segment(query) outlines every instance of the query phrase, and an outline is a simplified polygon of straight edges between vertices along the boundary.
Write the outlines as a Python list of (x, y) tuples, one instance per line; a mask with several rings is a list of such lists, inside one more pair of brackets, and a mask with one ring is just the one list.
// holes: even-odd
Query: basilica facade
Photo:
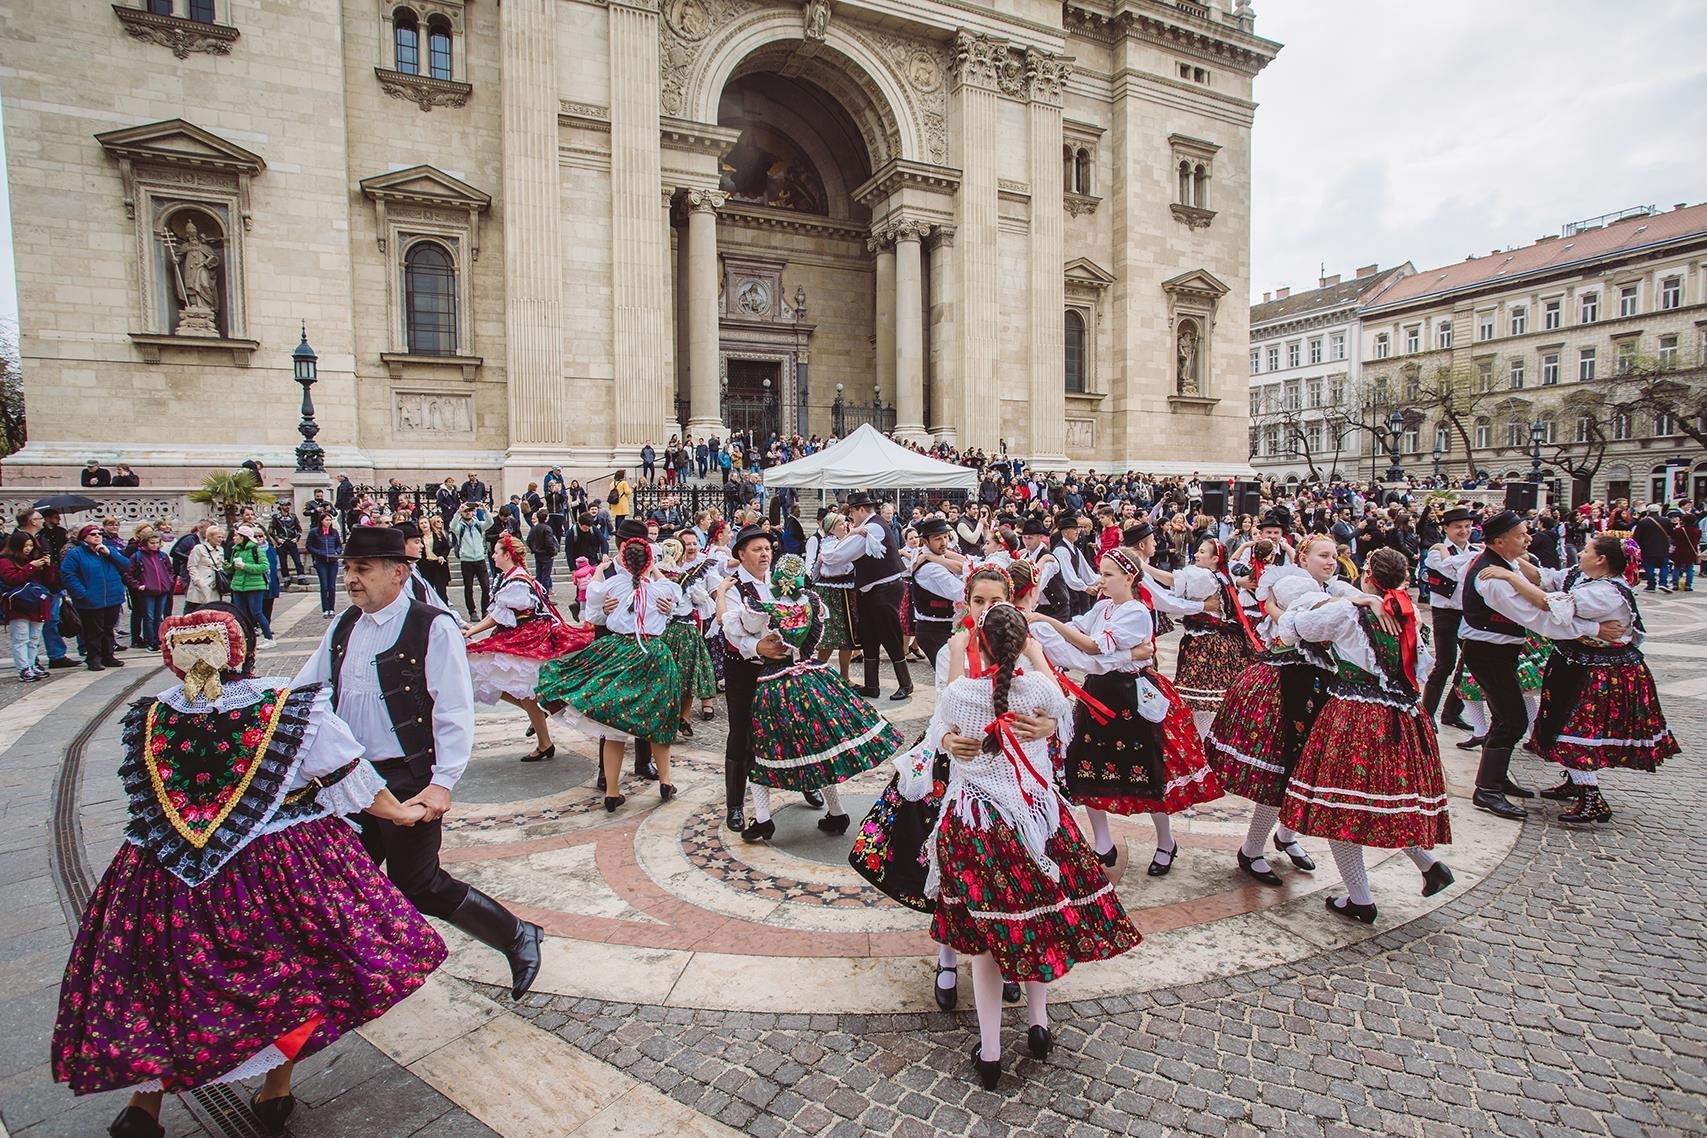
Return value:
[(514, 485), (549, 465), (606, 470), (675, 435), (838, 433), (870, 420), (906, 439), (1006, 450), (1042, 465), (1226, 473), (1246, 465), (1251, 82), (1280, 46), (1259, 36), (1246, 0), (206, 0), (121, 0), (112, 6), (23, 4), (0, 7), (1, 69), (30, 443), (5, 464), (13, 481), (60, 480), (90, 457), (128, 462), (158, 485), (255, 457), (288, 466), (299, 422), (290, 358), (305, 332), (320, 360), (312, 394), (329, 471), (410, 478), (476, 471)]

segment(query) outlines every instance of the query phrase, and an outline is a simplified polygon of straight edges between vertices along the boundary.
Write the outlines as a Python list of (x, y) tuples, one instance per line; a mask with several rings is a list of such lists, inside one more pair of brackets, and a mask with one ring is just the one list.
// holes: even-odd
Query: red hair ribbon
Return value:
[(1062, 670), (1051, 663), (1049, 667), (1063, 691), (1070, 697), (1079, 701), (1100, 725), (1106, 725), (1114, 719), (1114, 712), (1066, 675)]
[(1406, 590), (1401, 587), (1384, 591), (1383, 609), (1390, 615), (1401, 622), (1401, 629), (1399, 638), (1402, 662), (1406, 678), (1414, 690), (1418, 687), (1417, 676), (1418, 651), (1417, 630), (1414, 606)]
[(1220, 577), (1224, 579), (1230, 576), (1228, 554), (1225, 544), (1217, 539), (1214, 543), (1217, 562), (1217, 571)]
[[(1017, 780), (1022, 765), (1041, 784), (1047, 788), (1049, 782), (1041, 776), (1029, 761), (1017, 736), (1011, 727), (1016, 717), (1010, 710), (995, 718), (985, 729), (985, 736), (995, 735), (999, 740), (1002, 752), (1014, 770)], [(1028, 806), (1032, 805), (1034, 800), (1029, 790), (1022, 783), (1021, 792)]]
[(1253, 652), (1259, 654), (1263, 653), (1263, 645), (1238, 598), (1237, 590), (1228, 583), (1222, 590), (1223, 606), (1231, 609), (1246, 638), (1248, 644)]
[(1253, 557), (1250, 562), (1251, 574), (1248, 589), (1254, 596), (1264, 570), (1267, 564), (1267, 560), (1258, 560)]

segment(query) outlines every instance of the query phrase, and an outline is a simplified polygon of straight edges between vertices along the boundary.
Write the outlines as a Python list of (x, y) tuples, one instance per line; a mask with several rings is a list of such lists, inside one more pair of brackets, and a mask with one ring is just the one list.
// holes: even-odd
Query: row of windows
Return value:
[(1253, 416), (1284, 411), (1316, 410), (1343, 403), (1345, 395), (1345, 377), (1337, 376), (1329, 380), (1318, 378), (1302, 381), (1290, 381), (1283, 386), (1272, 385), (1250, 389), (1250, 412)]
[(452, 53), (452, 31), (449, 22), (441, 16), (433, 16), (427, 21), (426, 42), (426, 69), (422, 68), (420, 21), (414, 12), (407, 8), (397, 8), (393, 14), (393, 24), (396, 70), (406, 74), (425, 74), (434, 79), (451, 80), (453, 76)]
[[(1257, 457), (1277, 457), (1306, 450), (1316, 456), (1345, 443), (1354, 430), (1336, 427), (1317, 421), (1290, 432), (1277, 423), (1251, 431), (1252, 454)], [(1481, 418), (1472, 427), (1473, 446), (1480, 450), (1494, 449), (1498, 438), (1500, 449), (1528, 450), (1533, 444), (1532, 422), (1514, 417), (1496, 425), (1491, 419)], [(1668, 412), (1660, 411), (1639, 420), (1627, 412), (1615, 411), (1611, 418), (1609, 436), (1612, 441), (1628, 441), (1638, 437), (1635, 431), (1646, 426), (1649, 438), (1667, 438), (1678, 434), (1678, 421)], [(1595, 440), (1598, 418), (1585, 413), (1574, 418), (1573, 442), (1585, 444)], [(1434, 431), (1434, 450), (1443, 457), (1454, 453), (1457, 437), (1455, 429), (1440, 423)], [(1556, 445), (1559, 441), (1558, 420), (1550, 414), (1540, 416), (1542, 445)], [(1420, 454), (1421, 429), (1413, 426), (1400, 434), (1401, 454)], [(1389, 436), (1367, 432), (1371, 454), (1385, 454)]]
[[(1617, 318), (1641, 315), (1641, 284), (1618, 286), (1616, 296)], [(1592, 324), (1601, 320), (1601, 292), (1592, 289), (1577, 296), (1576, 315), (1578, 324)], [(1668, 311), (1680, 308), (1683, 302), (1683, 277), (1673, 276), (1662, 279), (1660, 288), (1659, 311)], [(1563, 326), (1565, 300), (1561, 297), (1541, 301), (1541, 330), (1554, 330)], [(1528, 333), (1529, 314), (1527, 305), (1514, 305), (1507, 314), (1509, 335), (1518, 336)], [(1490, 311), (1476, 314), (1476, 339), (1479, 343), (1496, 337), (1496, 314)], [(1403, 328), (1404, 353), (1413, 354), (1422, 351), (1423, 333), (1421, 324)], [(1453, 326), (1451, 320), (1443, 320), (1436, 326), (1434, 348), (1449, 349), (1453, 342)], [(1388, 358), (1392, 352), (1389, 334), (1381, 333), (1374, 337), (1374, 359)]]
[[(1306, 342), (1295, 341), (1285, 345), (1287, 368), (1303, 367), (1303, 355), (1307, 345), (1309, 365), (1316, 365), (1323, 362), (1324, 338), (1316, 337)], [(1326, 339), (1327, 358), (1333, 361), (1343, 361), (1346, 357), (1346, 338), (1344, 333), (1334, 333)], [(1269, 345), (1266, 350), (1267, 371), (1280, 370), (1281, 350), (1280, 345)], [(1259, 374), (1264, 357), (1263, 349), (1253, 348), (1250, 353), (1251, 374)]]

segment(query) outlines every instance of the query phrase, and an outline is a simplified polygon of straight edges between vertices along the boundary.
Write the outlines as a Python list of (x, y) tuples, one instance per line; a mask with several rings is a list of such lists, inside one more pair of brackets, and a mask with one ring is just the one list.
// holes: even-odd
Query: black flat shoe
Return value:
[(165, 1130), (158, 1122), (144, 1110), (138, 1107), (127, 1106), (108, 1128), (107, 1133), (113, 1138), (164, 1138)]
[(913, 697), (913, 690), (910, 686), (898, 690), (889, 697), (890, 702), (903, 702)]
[(1542, 789), (1539, 793), (1540, 798), (1552, 801), (1572, 801), (1578, 797), (1577, 787), (1567, 775), (1561, 783), (1555, 786)]
[(726, 827), (733, 832), (740, 833), (744, 830), (746, 824), (742, 810), (732, 810), (727, 813), (725, 823)]
[(691, 738), (694, 737), (694, 731), (688, 720), (685, 718), (679, 718), (676, 731), (679, 737)]
[(1285, 883), (1271, 867), (1261, 870), (1255, 868), (1256, 860), (1245, 855), (1242, 850), (1237, 850), (1237, 859), (1240, 870), (1246, 875), (1264, 884), (1274, 886), (1281, 886)]
[(1022, 992), (1020, 983), (1004, 981), (1002, 992), (1003, 1002), (1007, 1004), (1016, 1004), (1022, 999)]
[(637, 762), (634, 771), (634, 777), (649, 781), (657, 781), (659, 776), (656, 766), (649, 760), (643, 764)]
[[(1172, 850), (1168, 851), (1157, 850), (1157, 856), (1154, 857), (1147, 870), (1147, 875), (1153, 877), (1161, 877), (1167, 875), (1178, 858), (1179, 849), (1177, 840)], [(1162, 862), (1159, 856), (1165, 853), (1168, 857), (1168, 862)]]
[(999, 1083), (1001, 1071), (1000, 1059), (986, 1061), (981, 1058), (981, 1046), (975, 1046), (972, 1052), (972, 1060), (979, 1080), (984, 1089), (994, 1091)]
[(843, 834), (847, 831), (850, 821), (850, 816), (845, 813), (842, 814), (829, 814), (817, 820), (817, 828), (826, 834), (839, 835)]
[(1480, 748), (1485, 744), (1486, 736), (1474, 736), (1456, 744), (1458, 749), (1467, 750), (1475, 750)]
[(1441, 892), (1453, 884), (1455, 880), (1454, 876), (1449, 867), (1443, 862), (1438, 861), (1423, 873), (1424, 883), (1421, 892), (1422, 896), (1429, 897)]
[(615, 796), (606, 796), (603, 800), (605, 810), (609, 813), (614, 813), (616, 809), (625, 803), (626, 797), (622, 795)]
[(1288, 843), (1284, 843), (1276, 836), (1274, 840), (1274, 845), (1278, 850), (1286, 855), (1294, 867), (1304, 872), (1313, 872), (1317, 867), (1315, 862), (1299, 843), (1295, 839)]
[(1526, 812), (1509, 801), (1501, 791), (1477, 788), (1472, 796), (1472, 804), (1476, 808), (1507, 820), (1520, 821), (1526, 817)]
[[(957, 985), (945, 988), (933, 981), (933, 985), (935, 1000), (938, 1007), (945, 1012), (954, 1010), (957, 1005)], [(936, 979), (945, 973), (957, 974), (957, 969), (952, 967), (938, 966), (936, 968)]]
[(555, 759), (555, 745), (553, 744), (541, 751), (535, 751), (521, 757), (520, 761), (526, 763), (534, 763)]
[(741, 836), (744, 842), (751, 843), (770, 840), (774, 837), (776, 830), (774, 820), (767, 820), (763, 822), (755, 822), (749, 825), (741, 831)]
[(1522, 800), (1526, 800), (1535, 798), (1535, 793), (1519, 786), (1508, 777), (1504, 783), (1502, 789), (1506, 796)]
[(295, 1096), (288, 1094), (274, 1099), (260, 1100), (258, 1090), (255, 1096), (251, 1098), (250, 1109), (262, 1126), (263, 1131), (270, 1136), (284, 1135), (287, 1121), (294, 1111), (296, 1104)]
[(1441, 720), (1441, 726), (1446, 727), (1452, 727), (1468, 731), (1473, 731), (1472, 727), (1460, 717), (1457, 717), (1449, 720), (1445, 719)]
[(1052, 1050), (1053, 1044), (1052, 1034), (1046, 1026), (1031, 1026), (1028, 1030), (1027, 1036), (1028, 1046), (1032, 1057), (1037, 1060), (1042, 1061), (1047, 1059)]
[(826, 804), (820, 792), (811, 788), (802, 792), (802, 799), (805, 804), (814, 809), (823, 809)]
[(716, 713), (712, 710), (702, 708), (698, 714), (701, 721), (708, 722), (714, 719)]
[(1374, 904), (1362, 905), (1352, 903), (1345, 897), (1328, 897), (1325, 902), (1327, 910), (1339, 917), (1368, 925), (1374, 925), (1378, 910)]
[(676, 795), (677, 791), (674, 785), (660, 781), (659, 786), (659, 790), (662, 801), (667, 802), (671, 801)]
[(1111, 867), (1115, 866), (1118, 858), (1118, 851), (1117, 847), (1112, 847), (1107, 852), (1096, 852), (1096, 856), (1101, 864), (1107, 867)]

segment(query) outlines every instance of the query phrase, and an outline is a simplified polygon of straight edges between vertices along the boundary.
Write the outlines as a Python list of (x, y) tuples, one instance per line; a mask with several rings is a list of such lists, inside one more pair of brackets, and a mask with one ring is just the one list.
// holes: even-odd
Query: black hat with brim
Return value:
[(424, 535), (419, 525), (412, 521), (405, 521), (394, 524), (392, 528), (397, 530), (407, 539), (423, 539)]
[(1153, 525), (1147, 521), (1143, 521), (1125, 529), (1122, 535), (1122, 545), (1126, 547), (1135, 547), (1143, 541), (1156, 533)]
[(1023, 536), (1048, 536), (1049, 529), (1042, 519), (1032, 517), (1025, 520), (1021, 531)]
[(1467, 507), (1457, 506), (1447, 510), (1442, 517), (1441, 525), (1449, 525), (1460, 522), (1474, 521), (1475, 515), (1473, 511)]
[(649, 537), (647, 527), (645, 523), (632, 518), (625, 518), (616, 528), (615, 537), (619, 542), (634, 539), (645, 540)]
[(922, 519), (916, 526), (916, 533), (921, 540), (941, 535), (948, 535), (952, 530), (946, 519), (935, 517)]
[(406, 553), (404, 533), (399, 529), (387, 526), (359, 526), (352, 529), (340, 555), (343, 560), (360, 559), (390, 559), (406, 561), (416, 560)]
[(1508, 509), (1500, 511), (1482, 524), (1483, 540), (1493, 540), (1525, 524), (1524, 519), (1516, 512)]
[(875, 509), (879, 502), (868, 492), (861, 491), (850, 494), (846, 501), (846, 507), (851, 508), (861, 507)]
[(740, 530), (732, 546), (733, 551), (738, 552), (749, 542), (761, 539), (774, 544), (773, 536), (769, 530), (763, 526), (757, 525), (750, 525)]

